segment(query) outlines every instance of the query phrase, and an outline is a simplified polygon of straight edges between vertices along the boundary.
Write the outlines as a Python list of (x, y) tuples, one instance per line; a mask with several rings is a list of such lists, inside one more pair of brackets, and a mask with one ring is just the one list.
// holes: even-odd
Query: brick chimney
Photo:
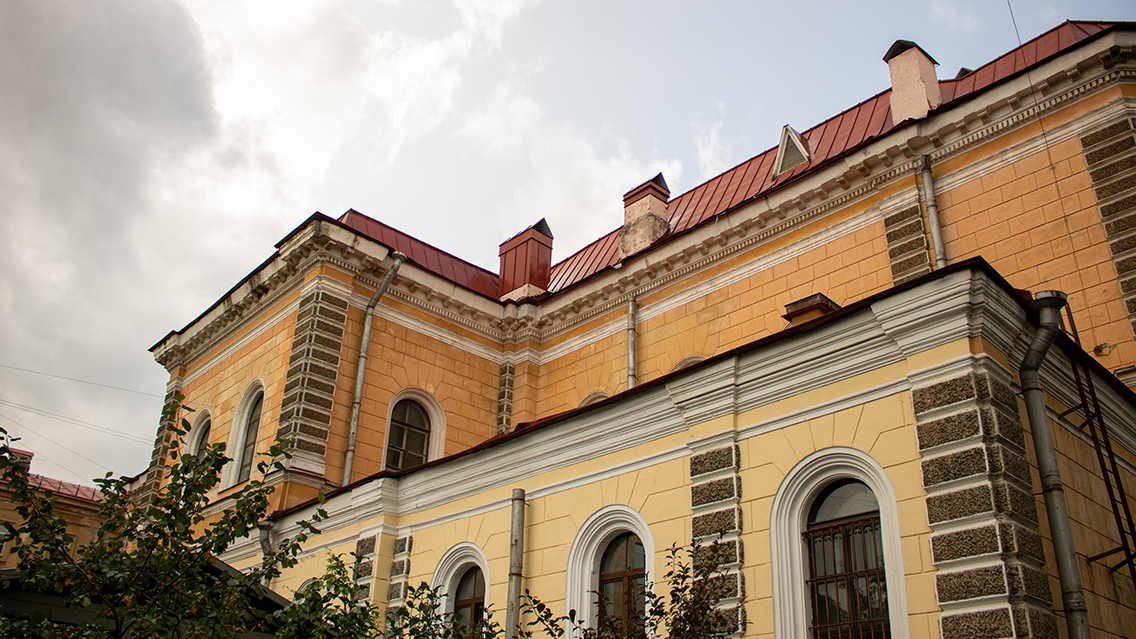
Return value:
[(500, 245), (500, 263), (499, 294), (501, 301), (522, 299), (546, 292), (550, 279), (551, 260), (553, 237), (545, 218)]
[(669, 230), (668, 201), (670, 192), (662, 174), (660, 173), (652, 179), (633, 189), (624, 195), (625, 223), (619, 234), (620, 259), (622, 259), (639, 252), (648, 247), (661, 238)]
[(888, 64), (892, 83), (892, 89), (890, 100), (892, 122), (897, 125), (905, 120), (924, 118), (929, 112), (943, 103), (935, 69), (938, 63), (916, 43), (905, 40), (897, 40), (889, 49), (883, 59)]

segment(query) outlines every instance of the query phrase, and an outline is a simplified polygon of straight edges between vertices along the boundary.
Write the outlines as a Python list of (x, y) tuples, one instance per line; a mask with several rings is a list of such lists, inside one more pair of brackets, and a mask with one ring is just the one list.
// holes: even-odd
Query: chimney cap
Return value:
[(939, 66), (936, 60), (915, 42), (901, 39), (896, 41), (891, 46), (883, 58), (883, 61), (888, 62), (903, 53), (913, 48), (917, 49), (935, 65)]

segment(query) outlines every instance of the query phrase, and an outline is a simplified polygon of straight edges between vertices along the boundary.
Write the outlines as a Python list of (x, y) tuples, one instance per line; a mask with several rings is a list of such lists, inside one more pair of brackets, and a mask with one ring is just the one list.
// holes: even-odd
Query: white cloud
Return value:
[[(930, 3), (930, 17), (933, 22), (943, 25), (953, 31), (973, 32), (983, 24), (968, 4), (949, 0), (936, 0)], [(984, 5), (983, 10), (989, 10)]]
[(526, 164), (532, 174), (530, 178), (520, 182), (497, 215), (501, 237), (507, 237), (544, 217), (548, 220), (556, 239), (555, 261), (560, 260), (621, 225), (623, 207), (620, 195), (662, 171), (671, 182), (681, 179), (683, 168), (679, 159), (643, 158), (634, 156), (625, 140), (614, 140), (615, 153), (603, 156), (597, 151), (598, 141), (589, 140), (573, 123), (552, 121), (541, 107), (511, 84), (505, 83), (497, 88), (485, 108), (467, 118), (461, 131), (465, 136), (494, 153), (508, 155)]
[[(695, 133), (696, 157), (699, 164), (700, 173), (703, 180), (714, 177), (732, 166), (730, 155), (730, 146), (721, 138), (721, 130), (723, 122), (721, 118), (708, 125), (695, 121), (691, 122)], [(717, 107), (722, 110), (723, 106), (720, 102)]]

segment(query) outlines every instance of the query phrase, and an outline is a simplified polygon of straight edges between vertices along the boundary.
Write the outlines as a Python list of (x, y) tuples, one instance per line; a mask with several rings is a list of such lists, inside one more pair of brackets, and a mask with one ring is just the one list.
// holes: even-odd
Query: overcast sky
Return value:
[[(0, 4), (0, 424), (36, 453), (33, 472), (84, 484), (108, 471), (132, 476), (146, 469), (167, 376), (147, 350), (171, 330), (183, 327), (273, 252), (273, 245), (315, 210), (335, 217), (351, 207), (496, 272), (498, 243), (543, 217), (551, 224), (557, 262), (622, 223), (622, 193), (662, 171), (675, 195), (775, 145), (784, 123), (802, 131), (889, 86), (883, 55), (895, 39), (913, 39), (940, 62), (939, 77), (953, 77), (961, 66), (975, 67), (1018, 45), (1006, 2), (966, 0), (872, 2), (503, 0), (217, 0), (3, 0)], [(1017, 23), (1023, 42), (1067, 19), (1136, 20), (1132, 1), (1015, 0)]]

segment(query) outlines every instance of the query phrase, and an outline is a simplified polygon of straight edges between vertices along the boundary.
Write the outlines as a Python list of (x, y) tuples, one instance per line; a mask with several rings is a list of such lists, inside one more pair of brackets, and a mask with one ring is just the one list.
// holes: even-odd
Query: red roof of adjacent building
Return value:
[[(801, 133), (811, 154), (810, 161), (777, 176), (772, 173), (777, 147), (772, 148), (670, 200), (668, 204), (670, 230), (661, 241), (695, 228), (713, 217), (789, 182), (801, 175), (855, 150), (892, 130), (890, 88)], [(960, 78), (939, 81), (944, 104), (937, 110), (949, 108), (1115, 26), (1134, 23), (1068, 21)], [(352, 210), (340, 218), (341, 222), (387, 246), (403, 252), (416, 264), (457, 284), (490, 298), (497, 299), (498, 276)], [(552, 267), (549, 293), (560, 292), (618, 262), (618, 228)]]
[(101, 503), (104, 499), (102, 493), (96, 489), (46, 477), (35, 474), (29, 474), (29, 487), (36, 490), (44, 491), (49, 490), (56, 495), (62, 497), (67, 497), (95, 504)]

